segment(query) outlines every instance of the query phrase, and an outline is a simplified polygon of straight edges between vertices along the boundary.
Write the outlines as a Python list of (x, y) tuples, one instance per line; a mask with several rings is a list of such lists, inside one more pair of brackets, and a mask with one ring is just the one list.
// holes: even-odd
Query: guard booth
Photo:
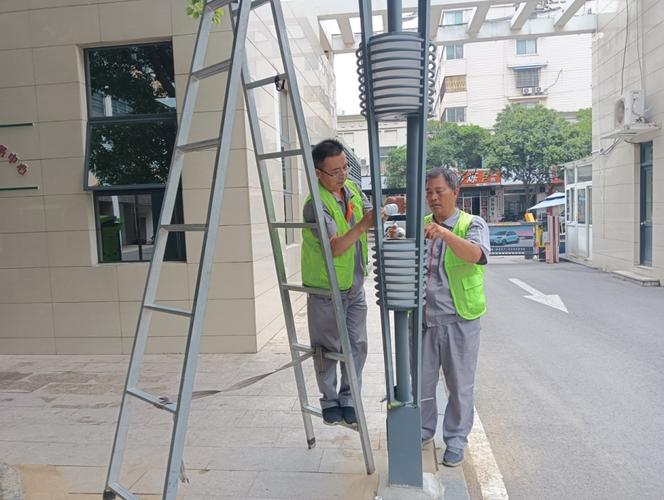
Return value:
[(565, 172), (565, 181), (566, 199), (565, 212), (566, 254), (571, 257), (582, 259), (592, 259), (592, 165), (591, 158), (585, 158), (578, 161), (564, 164)]

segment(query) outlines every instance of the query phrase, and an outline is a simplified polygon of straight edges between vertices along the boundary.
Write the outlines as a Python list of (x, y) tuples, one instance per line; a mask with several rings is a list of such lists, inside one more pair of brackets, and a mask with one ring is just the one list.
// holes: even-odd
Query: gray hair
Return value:
[(460, 184), (460, 179), (457, 173), (452, 170), (452, 169), (444, 167), (434, 167), (426, 172), (426, 176), (425, 183), (428, 183), (432, 179), (439, 177), (443, 178), (447, 184), (452, 190), (456, 190)]

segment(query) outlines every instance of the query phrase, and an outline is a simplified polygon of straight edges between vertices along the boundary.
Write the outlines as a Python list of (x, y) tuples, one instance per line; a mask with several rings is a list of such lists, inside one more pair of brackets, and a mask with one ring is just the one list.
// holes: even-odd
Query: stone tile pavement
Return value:
[[(311, 450), (307, 448), (292, 370), (281, 372), (240, 391), (194, 400), (184, 456), (190, 482), (179, 486), (179, 497), (187, 500), (221, 498), (248, 499), (374, 499), (380, 476), (387, 473), (387, 445), (385, 429), (384, 377), (378, 313), (373, 298), (369, 297), (370, 350), (364, 376), (363, 399), (378, 473), (366, 476), (358, 434), (346, 429), (325, 427), (321, 420), (314, 418), (317, 446)], [(128, 360), (127, 356), (11, 356), (0, 356), (0, 459), (19, 471), (25, 500), (97, 499), (101, 498)], [(136, 400), (133, 407), (132, 425), (121, 483), (143, 498), (159, 498), (162, 486), (172, 421), (171, 415)], [(223, 388), (239, 380), (274, 369), (290, 360), (285, 331), (280, 331), (258, 354), (201, 355), (195, 390)], [(140, 387), (154, 394), (176, 394), (181, 355), (150, 355), (145, 358)], [(437, 473), (450, 488), (444, 498), (468, 498), (461, 468)], [(304, 369), (311, 402), (317, 403), (317, 392), (312, 364), (308, 361)], [(306, 311), (300, 307), (296, 318), (302, 341), (306, 341)], [(423, 452), (426, 473), (437, 471), (431, 446)], [(367, 279), (367, 294), (371, 293), (371, 284)]]

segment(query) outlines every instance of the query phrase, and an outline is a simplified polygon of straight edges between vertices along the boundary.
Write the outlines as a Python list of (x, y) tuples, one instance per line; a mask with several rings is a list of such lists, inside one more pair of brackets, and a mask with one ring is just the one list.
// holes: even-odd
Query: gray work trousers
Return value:
[(422, 439), (432, 438), (436, 430), (438, 413), (436, 399), (436, 388), (439, 378), (440, 367), (442, 367), (448, 394), (448, 400), (443, 422), (443, 437), (445, 444), (449, 447), (464, 449), (467, 443), (467, 438), (472, 428), (474, 416), (474, 383), (480, 340), (480, 319), (469, 321), (461, 320), (448, 324), (432, 327), (423, 327), (422, 350), (421, 395), (422, 429)]
[[(357, 290), (351, 290), (346, 294), (342, 294), (342, 300), (351, 347), (351, 353), (358, 380), (358, 386), (361, 387), (362, 372), (367, 356), (367, 330), (366, 326), (367, 310), (367, 305), (363, 288), (359, 286)], [(310, 340), (312, 347), (321, 347), (325, 350), (333, 352), (341, 352), (341, 342), (335, 319), (334, 311), (331, 298), (309, 294), (307, 300), (307, 311)], [(314, 364), (318, 386), (322, 396), (320, 400), (322, 409), (337, 406), (354, 406), (346, 371), (342, 365), (340, 386), (337, 392), (337, 361), (314, 355)]]

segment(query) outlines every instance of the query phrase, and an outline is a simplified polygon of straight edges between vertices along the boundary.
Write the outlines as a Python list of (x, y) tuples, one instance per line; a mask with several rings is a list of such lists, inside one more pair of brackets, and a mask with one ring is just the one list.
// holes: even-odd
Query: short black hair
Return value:
[(459, 187), (460, 181), (459, 175), (450, 168), (442, 167), (434, 167), (426, 172), (426, 178), (425, 183), (434, 178), (443, 177), (448, 186), (453, 190), (455, 190)]
[(315, 168), (321, 169), (326, 158), (337, 156), (344, 152), (345, 149), (341, 142), (334, 139), (325, 139), (313, 147), (312, 154)]

